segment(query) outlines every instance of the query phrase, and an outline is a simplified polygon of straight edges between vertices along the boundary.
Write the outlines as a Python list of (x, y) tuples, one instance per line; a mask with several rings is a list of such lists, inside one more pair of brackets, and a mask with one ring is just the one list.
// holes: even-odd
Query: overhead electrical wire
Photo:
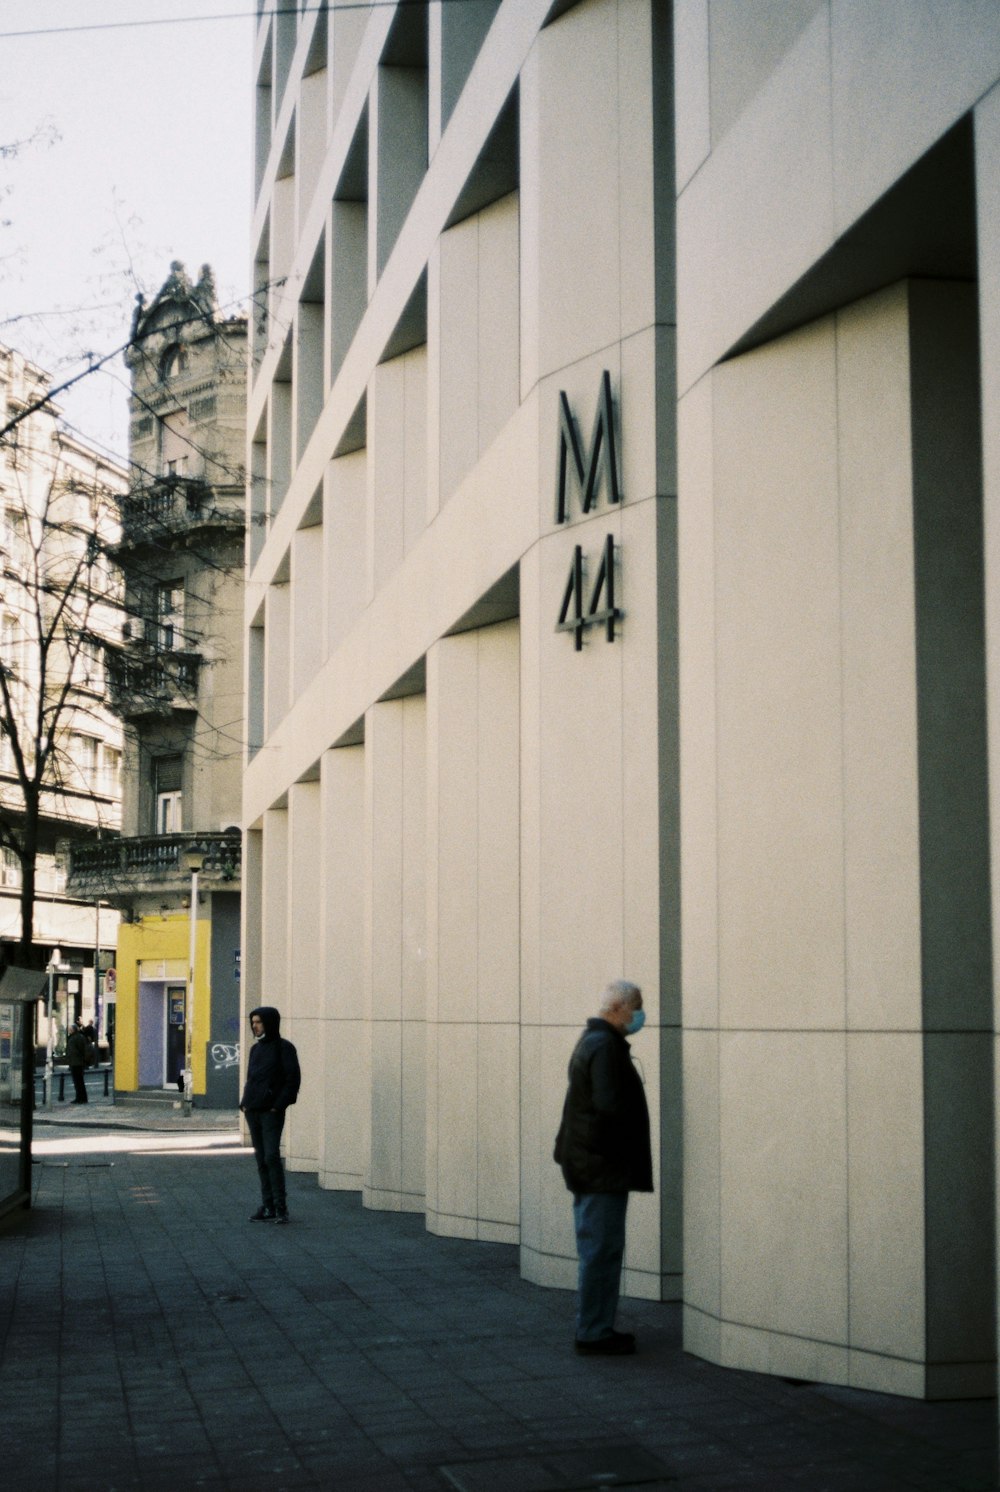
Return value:
[[(262, 13), (256, 10), (224, 12), (205, 15), (171, 17), (81, 24), (0, 32), (0, 40), (46, 36), (61, 36), (78, 33), (236, 20), (259, 20), (272, 16), (294, 15), (304, 17), (328, 9), (325, 5), (300, 7), (294, 4), (279, 7)], [(346, 0), (336, 6), (337, 13), (356, 10), (403, 9), (426, 4), (426, 0)], [(442, 3), (463, 4), (468, 0), (442, 0)]]

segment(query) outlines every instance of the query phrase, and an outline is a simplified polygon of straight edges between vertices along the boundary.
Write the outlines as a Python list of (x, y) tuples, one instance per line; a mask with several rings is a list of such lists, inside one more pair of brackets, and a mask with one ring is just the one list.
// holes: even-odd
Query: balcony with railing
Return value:
[(199, 882), (202, 890), (240, 890), (242, 840), (238, 832), (214, 833), (193, 833), (125, 838), (75, 845), (70, 849), (67, 889), (71, 895), (123, 904), (142, 894), (176, 897), (185, 894), (190, 888), (192, 857), (200, 857)]
[(106, 648), (105, 659), (109, 703), (113, 711), (125, 720), (160, 719), (196, 711), (201, 654), (195, 652), (175, 650), (154, 651), (129, 646), (124, 648)]
[(245, 522), (243, 486), (238, 482), (231, 488), (213, 487), (201, 479), (172, 474), (133, 486), (132, 490), (118, 499), (121, 519), (121, 539), (117, 549), (120, 558), (127, 551), (151, 546), (157, 548), (179, 542), (191, 542), (198, 538), (208, 541), (214, 534), (241, 534)]

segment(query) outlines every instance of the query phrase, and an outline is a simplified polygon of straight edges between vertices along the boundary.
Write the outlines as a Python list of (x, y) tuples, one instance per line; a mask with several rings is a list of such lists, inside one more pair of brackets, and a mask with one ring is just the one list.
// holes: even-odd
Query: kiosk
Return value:
[(45, 993), (47, 974), (43, 971), (9, 967), (0, 978), (0, 1220), (16, 1209), (29, 1207), (31, 1195), (31, 1151), (34, 1096), (34, 1022), (36, 1003)]

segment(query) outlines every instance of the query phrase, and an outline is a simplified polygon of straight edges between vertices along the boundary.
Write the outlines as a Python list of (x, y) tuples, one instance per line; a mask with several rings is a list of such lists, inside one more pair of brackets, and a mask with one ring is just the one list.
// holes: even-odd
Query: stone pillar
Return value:
[(910, 282), (892, 288), (721, 366), (682, 401), (682, 737), (684, 936), (686, 1346), (727, 1365), (931, 1397), (984, 1393), (992, 1381), (992, 1100), (988, 1022), (990, 972), (983, 668), (981, 495), (975, 295), (970, 286)]
[(520, 1005), (518, 860), (519, 854), (519, 627), (514, 620), (440, 640), (428, 655), (428, 1003), (427, 1220), (431, 1232), (516, 1243), (519, 1232), (518, 1028)]
[(288, 973), (285, 989), (274, 989), (270, 1001), (282, 1011), (282, 1033), (296, 1044), (302, 1075), (302, 1085), (297, 1103), (287, 1114), (285, 1137), (286, 1153), (290, 1170), (318, 1170), (318, 1142), (322, 1123), (324, 1075), (321, 1061), (323, 992), (320, 981), (321, 951), (320, 941), (321, 879), (318, 870), (321, 853), (320, 785), (319, 781), (293, 783), (288, 792)]
[(374, 705), (366, 714), (365, 737), (367, 883), (365, 989), (370, 1045), (370, 1133), (363, 1192), (365, 1205), (391, 1210), (422, 1211), (424, 1207), (426, 1048), (426, 784), (425, 701), (422, 695)]
[(324, 1084), (319, 1132), (319, 1184), (334, 1189), (361, 1190), (364, 1170), (365, 1137), (370, 1123), (370, 1042), (365, 1023), (365, 961), (364, 746), (355, 746), (324, 752), (321, 768), (321, 857), (316, 867), (320, 888), (320, 930), (316, 976), (321, 988), (322, 1028), (319, 1038)]

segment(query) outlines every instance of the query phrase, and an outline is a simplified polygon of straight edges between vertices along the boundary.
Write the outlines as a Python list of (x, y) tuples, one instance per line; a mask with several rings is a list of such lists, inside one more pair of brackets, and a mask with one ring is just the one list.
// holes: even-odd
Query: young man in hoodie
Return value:
[(296, 1102), (301, 1080), (300, 1069), (295, 1045), (280, 1036), (280, 1013), (276, 1008), (264, 1006), (251, 1010), (249, 1020), (254, 1039), (250, 1052), (246, 1080), (239, 1107), (246, 1118), (256, 1158), (261, 1188), (261, 1205), (251, 1217), (253, 1221), (273, 1221), (280, 1224), (288, 1223), (284, 1170), (279, 1148), (287, 1108)]

